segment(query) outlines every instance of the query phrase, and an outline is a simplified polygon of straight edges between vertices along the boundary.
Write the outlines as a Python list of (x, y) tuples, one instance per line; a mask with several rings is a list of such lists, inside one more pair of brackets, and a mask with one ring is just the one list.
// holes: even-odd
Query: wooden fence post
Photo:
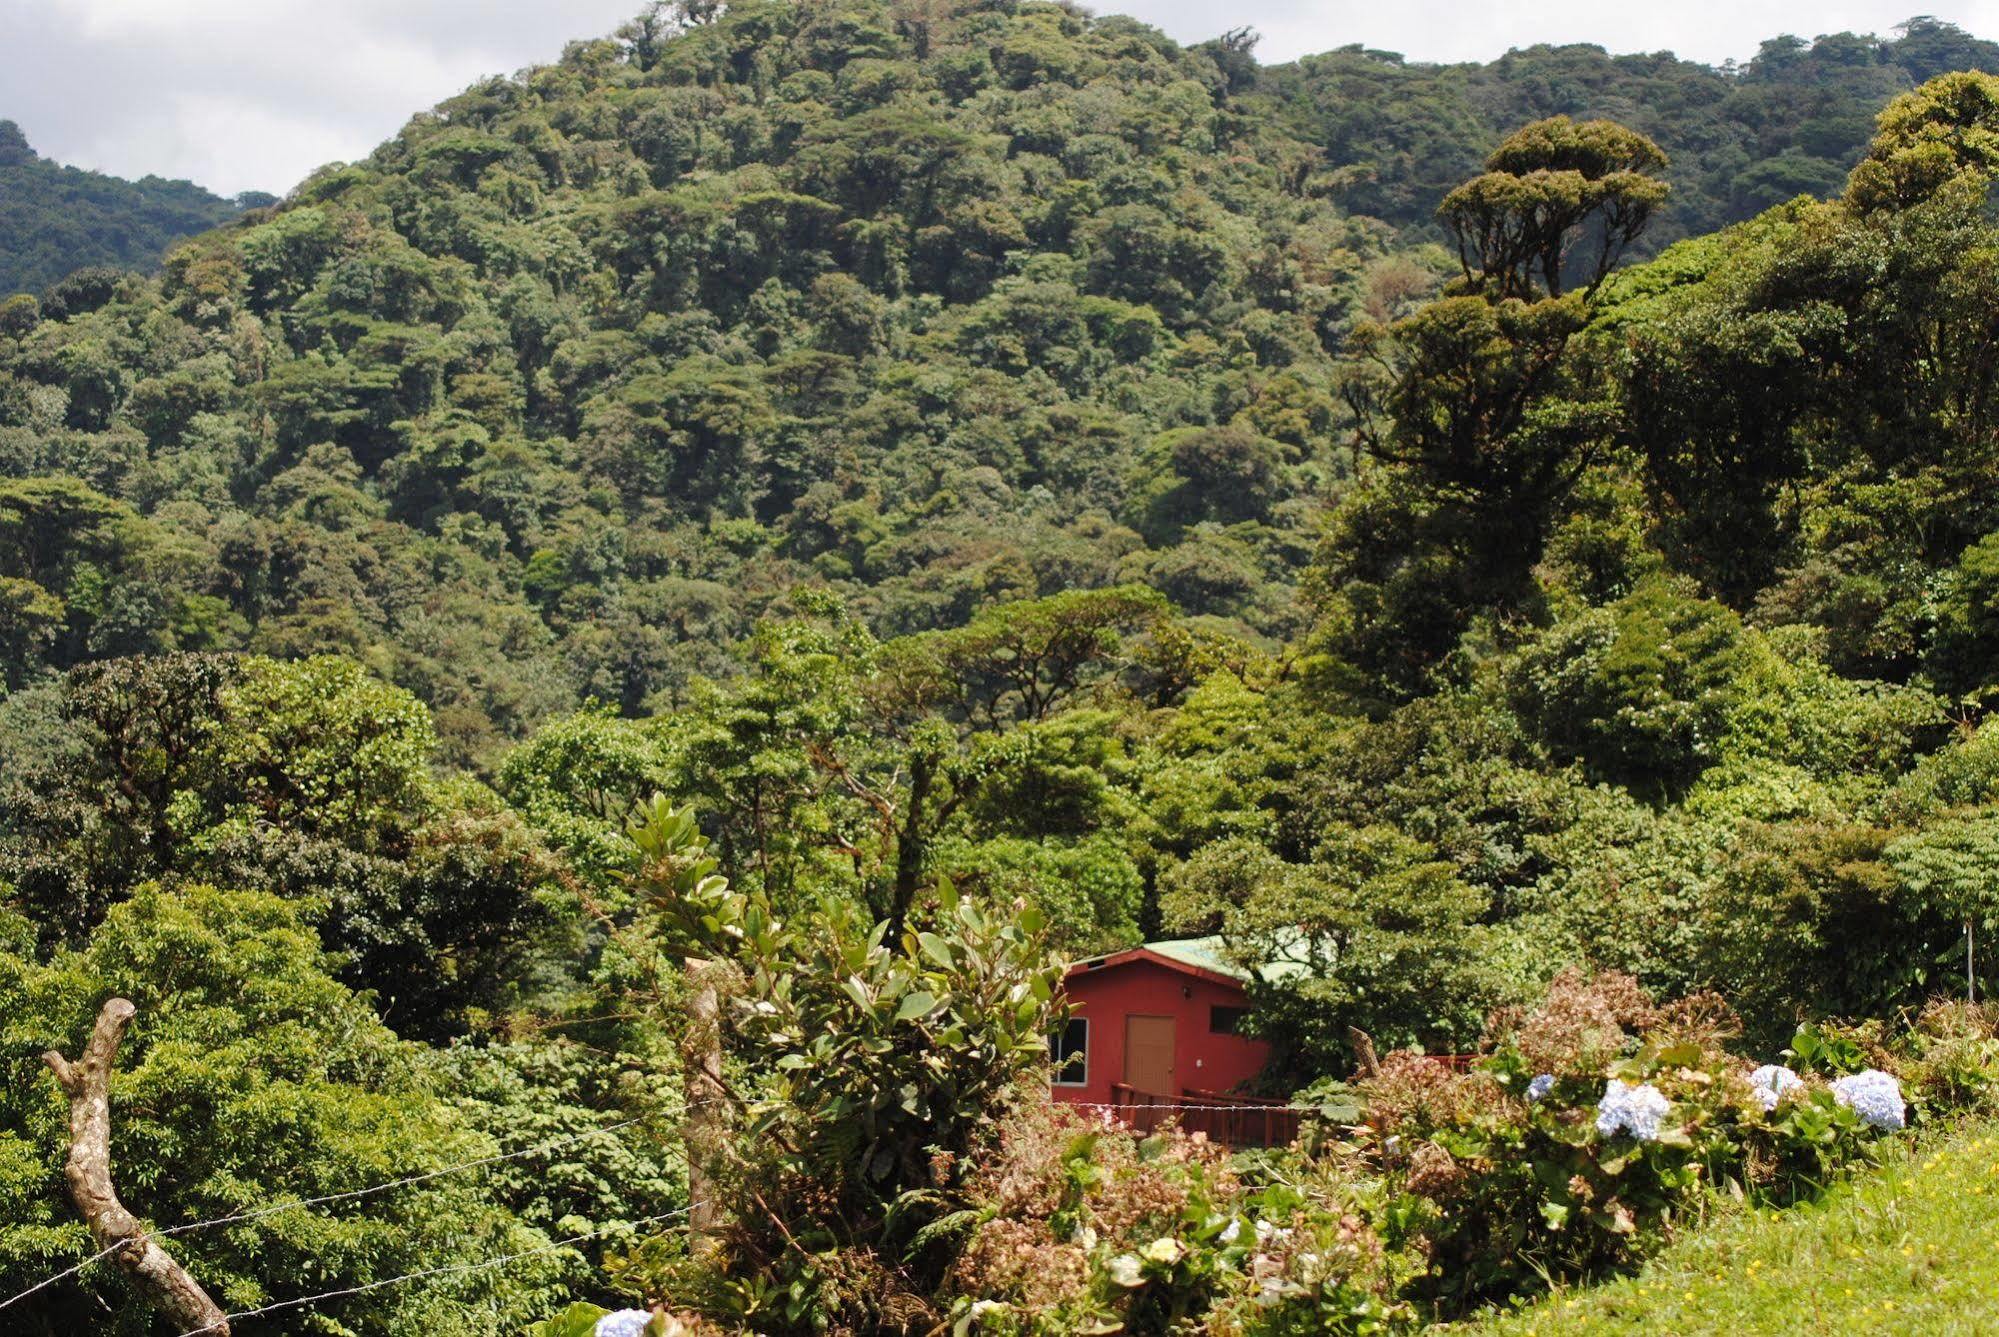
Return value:
[(683, 1074), (686, 1111), (682, 1140), (687, 1162), (689, 1206), (689, 1252), (697, 1257), (711, 1254), (719, 1245), (716, 1228), (723, 1216), (712, 1171), (723, 1151), (726, 1136), (720, 1006), (721, 965), (717, 961), (690, 958), (686, 962), (686, 979), (691, 994), (688, 1023), (683, 1040)]

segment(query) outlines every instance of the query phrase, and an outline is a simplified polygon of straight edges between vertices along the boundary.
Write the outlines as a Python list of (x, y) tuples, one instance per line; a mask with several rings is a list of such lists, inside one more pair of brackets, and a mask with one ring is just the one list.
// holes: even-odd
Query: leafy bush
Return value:
[(304, 904), (348, 982), (374, 992), (405, 1034), (436, 1039), (521, 1002), (535, 967), (573, 946), (573, 880), (525, 824), (484, 787), (466, 778), (433, 776), (433, 717), (419, 700), (348, 660), (327, 655), (291, 662), (248, 656), (176, 654), (109, 661), (82, 667), (62, 679), (57, 696), (61, 724), (45, 747), (22, 746), (10, 784), (0, 791), (0, 844), (11, 861), (18, 900), (47, 939), (79, 939), (118, 901), (143, 881), (198, 881), (272, 891)]
[(730, 1033), (748, 1095), (741, 1132), (711, 1171), (726, 1184), (730, 1210), (720, 1256), (662, 1269), (652, 1283), (659, 1291), (769, 1331), (806, 1331), (840, 1320), (891, 1332), (916, 1324), (930, 1312), (916, 1283), (942, 1266), (938, 1248), (977, 1146), (1025, 1081), (1043, 1079), (1061, 966), (1047, 951), (1045, 921), (1031, 906), (1008, 916), (982, 910), (943, 882), (892, 943), (885, 923), (871, 922), (850, 902), (829, 902), (792, 920), (779, 920), (762, 894), (737, 892), (719, 876), (689, 813), (655, 799), (634, 830), (643, 861), (638, 884), (650, 892), (666, 946), (724, 962), (733, 977)]
[(1394, 1293), (1410, 1271), (1410, 1260), (1387, 1249), (1368, 1219), (1372, 1204), (1338, 1172), (1300, 1166), (1296, 1173), (1258, 1182), (1238, 1171), (1223, 1148), (1170, 1132), (1142, 1139), (1059, 1106), (1015, 1114), (967, 1188), (975, 1220), (946, 1282), (957, 1332), (1005, 1335), (1114, 1331), (1153, 1335), (1201, 1329), (1231, 1334), (1362, 1333), (1378, 1331), (1412, 1317)]
[[(393, 1036), (368, 1002), (332, 977), (333, 962), (293, 905), (263, 893), (142, 887), (109, 914), (84, 946), (35, 961), (18, 920), (0, 914), (0, 1042), (7, 1056), (0, 1091), (0, 1188), (11, 1205), (0, 1228), (0, 1293), (20, 1291), (92, 1250), (60, 1182), (67, 1135), (64, 1102), (33, 1055), (48, 1048), (74, 1054), (103, 999), (123, 995), (138, 1004), (138, 1017), (118, 1056), (112, 1088), (116, 1181), (132, 1209), (163, 1228), (356, 1189), (408, 1176), (426, 1177), (390, 1197), (331, 1204), (175, 1237), (168, 1247), (231, 1310), (352, 1285), (367, 1292), (317, 1306), (322, 1321), (368, 1337), (468, 1337), (526, 1321), (584, 1273), (575, 1254), (545, 1250), (549, 1238), (494, 1202), (492, 1186), (476, 1173), (435, 1173), (497, 1154), (494, 1140), (468, 1127), (441, 1091), (426, 1049)], [(140, 1335), (159, 1331), (156, 1317), (138, 1294), (109, 1269), (40, 1292), (9, 1318), (28, 1330)], [(528, 1249), (538, 1255), (508, 1270), (451, 1272), (461, 1264)], [(447, 1272), (427, 1282), (373, 1290), (369, 1284), (435, 1266)]]
[(1482, 1014), (1507, 996), (1484, 920), (1490, 899), (1429, 846), (1382, 825), (1362, 829), (1335, 827), (1326, 832), (1311, 866), (1277, 864), (1248, 871), (1256, 879), (1243, 903), (1225, 915), (1223, 930), (1230, 954), (1248, 971), (1274, 961), (1305, 968), (1254, 974), (1250, 986), (1257, 1032), (1276, 1043), (1282, 1071), (1335, 1072), (1348, 1057), (1348, 1027), (1360, 1027), (1387, 1045), (1423, 1044), (1453, 1052), (1473, 1040)]
[(1709, 1190), (1781, 1205), (1816, 1195), (1842, 1167), (1864, 1161), (1876, 1132), (1862, 1112), (1823, 1081), (1807, 1078), (1764, 1100), (1748, 1081), (1751, 1066), (1722, 1047), (1738, 1028), (1719, 1000), (1695, 998), (1667, 1007), (1655, 1007), (1628, 977), (1570, 974), (1559, 977), (1536, 1010), (1495, 1015), (1491, 1050), (1474, 1069), (1460, 1074), (1415, 1055), (1393, 1056), (1367, 1085), (1369, 1125), (1388, 1181), (1411, 1202), (1397, 1227), (1432, 1263), (1413, 1293), (1447, 1312), (1541, 1288), (1549, 1279), (1587, 1277), (1628, 1265), (1698, 1213)]
[(1522, 660), (1516, 673), (1515, 706), (1558, 754), (1582, 760), (1597, 773), (1640, 788), (1686, 784), (1714, 760), (1752, 658), (1739, 618), (1729, 610), (1655, 577), (1615, 603), (1566, 624)]
[(1938, 1119), (1965, 1112), (1985, 1112), (1999, 1107), (1999, 1013), (1991, 1005), (1939, 1000), (1924, 1008), (1900, 1040), (1893, 1060), (1903, 1077), (1909, 1100), (1920, 1118)]

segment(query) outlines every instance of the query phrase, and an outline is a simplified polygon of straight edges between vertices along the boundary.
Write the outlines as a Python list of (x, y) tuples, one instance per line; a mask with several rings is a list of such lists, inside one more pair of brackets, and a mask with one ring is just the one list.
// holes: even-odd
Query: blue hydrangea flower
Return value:
[(1784, 1065), (1766, 1064), (1755, 1069), (1748, 1078), (1751, 1089), (1766, 1111), (1773, 1110), (1787, 1094), (1802, 1087), (1804, 1083), (1796, 1073)]
[(643, 1337), (644, 1332), (652, 1317), (649, 1311), (626, 1309), (606, 1314), (599, 1319), (594, 1329), (594, 1337)]
[(1598, 1105), (1597, 1129), (1606, 1139), (1623, 1131), (1642, 1143), (1658, 1139), (1664, 1117), (1672, 1107), (1665, 1096), (1650, 1084), (1633, 1084), (1612, 1078), (1607, 1084), (1605, 1093)]
[(1900, 1130), (1906, 1126), (1906, 1109), (1898, 1080), (1890, 1074), (1876, 1069), (1869, 1069), (1860, 1073), (1840, 1078), (1832, 1086), (1835, 1097), (1842, 1103), (1852, 1108), (1869, 1126), (1886, 1131)]
[(1543, 1073), (1534, 1077), (1528, 1085), (1526, 1093), (1530, 1101), (1537, 1102), (1545, 1097), (1554, 1085), (1555, 1079), (1552, 1074)]

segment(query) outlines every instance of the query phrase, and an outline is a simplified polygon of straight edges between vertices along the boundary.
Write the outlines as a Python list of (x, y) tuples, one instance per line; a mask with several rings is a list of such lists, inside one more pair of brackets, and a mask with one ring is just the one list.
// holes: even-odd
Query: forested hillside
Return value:
[(79, 270), (94, 267), (153, 271), (170, 245), (233, 219), (244, 203), (222, 199), (190, 183), (150, 176), (135, 182), (63, 166), (38, 156), (14, 122), (0, 119), (0, 296), (42, 291)]
[[(1369, 304), (1391, 317), (1435, 276), (1390, 254), (1389, 229), (1349, 217), (1307, 188), (1314, 152), (1269, 117), (1236, 113), (1215, 62), (1125, 20), (1086, 21), (1061, 9), (976, 9), (919, 23), (882, 8), (814, 12), (750, 5), (667, 43), (581, 43), (559, 64), (476, 88), (420, 118), (364, 162), (315, 176), (279, 211), (180, 249), (160, 280), (57, 293), (58, 309), (7, 308), (3, 441), (23, 527), (9, 681), (86, 658), (177, 647), (346, 652), (372, 661), (439, 709), (455, 759), (490, 759), (496, 742), (593, 696), (629, 712), (677, 699), (799, 581), (827, 584), (883, 634), (958, 624), (988, 601), (1138, 580), (1263, 636), (1297, 629), (1287, 578), (1310, 550), (1316, 482), (1341, 470), (1328, 346)], [(71, 582), (87, 569), (100, 594), (79, 600)]]
[(1184, 50), (1136, 24), (1047, 9), (866, 9), (813, 19), (750, 6), (678, 38), (578, 44), (559, 65), (483, 85), (423, 116), (361, 164), (320, 173), (277, 210), (183, 248), (156, 284), (89, 270), (0, 315), (0, 455), (21, 496), (23, 542), (0, 670), (11, 685), (84, 659), (170, 648), (341, 651), (368, 660), (435, 707), (453, 759), (490, 762), (498, 744), (592, 696), (629, 713), (677, 700), (800, 581), (829, 586), (879, 635), (956, 625), (989, 601), (1137, 581), (1269, 648), (1302, 628), (1294, 588), (1324, 507), (1353, 469), (1335, 365), (1356, 322), (1402, 316), (1449, 272), (1433, 209), (1511, 126), (1554, 112), (1625, 117), (1664, 146), (1674, 192), (1639, 246), (1839, 182), (1880, 103), (1929, 68), (1991, 63), (1989, 45), (1926, 21), (1895, 41), (1774, 42), (1740, 75), (1580, 48), (1534, 49), (1485, 67), (1415, 67), (1352, 51), (1259, 71), (1239, 38)]
[(1740, 221), (1801, 194), (1836, 195), (1873, 134), (1874, 116), (1889, 99), (1940, 73), (1970, 70), (1999, 72), (1999, 46), (1931, 18), (1914, 18), (1885, 39), (1839, 32), (1808, 42), (1794, 36), (1772, 37), (1749, 62), (1717, 69), (1662, 53), (1614, 55), (1589, 45), (1517, 49), (1490, 63), (1441, 66), (1408, 62), (1391, 53), (1349, 47), (1257, 72), (1256, 83), (1282, 101), (1294, 124), (1326, 153), (1342, 206), (1411, 229), (1433, 229), (1432, 211), (1450, 189), (1475, 172), (1493, 146), (1517, 125), (1554, 114), (1610, 118), (1647, 134), (1667, 151), (1674, 196), (1644, 240), (1643, 252)]
[[(219, 1303), (381, 1334), (514, 1332), (578, 1299), (632, 1298), (730, 1329), (771, 1333), (1372, 1332), (1442, 1320), (1634, 1266), (1724, 1193), (1776, 1210), (1809, 1199), (1904, 1128), (1999, 1104), (1999, 1013), (1937, 998), (1999, 985), (1999, 725), (1999, 422), (1999, 86), (1982, 43), (1927, 22), (1898, 39), (1777, 43), (1737, 74), (1565, 48), (1439, 71), (1353, 51), (1261, 71), (1239, 36), (1185, 49), (1138, 23), (1026, 0), (678, 4), (425, 112), (379, 150), (174, 251), (158, 277), (87, 272), (0, 310), (0, 1203), (0, 1296), (33, 1332), (169, 1332), (64, 1197), (65, 1102), (35, 1056), (80, 1051), (107, 996), (138, 1005), (111, 1092), (130, 1198)], [(1135, 1141), (1044, 1109), (1062, 959), (1167, 936), (1218, 936), (1275, 1056), (1255, 1092), (1304, 1102), (1307, 1136), (1274, 1160), (1235, 1160), (1183, 1137)], [(580, 1307), (547, 1337), (596, 1329)]]

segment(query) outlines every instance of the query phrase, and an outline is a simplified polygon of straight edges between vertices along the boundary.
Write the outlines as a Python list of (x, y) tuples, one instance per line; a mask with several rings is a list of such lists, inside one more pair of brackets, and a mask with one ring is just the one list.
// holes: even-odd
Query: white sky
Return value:
[[(44, 156), (125, 176), (184, 176), (225, 194), (248, 189), (283, 191), (321, 163), (360, 157), (418, 112), (484, 76), (552, 60), (567, 40), (606, 33), (639, 9), (641, 0), (0, 0), (0, 119), (15, 119)], [(1885, 32), (1915, 13), (1929, 12), (1984, 37), (1999, 38), (1999, 0), (1679, 0), (1675, 3), (1607, 3), (1603, 0), (1366, 0), (1103, 0), (1099, 12), (1128, 12), (1189, 43), (1245, 23), (1264, 33), (1259, 56), (1273, 62), (1357, 42), (1424, 60), (1486, 59), (1535, 42), (1593, 42), (1618, 52), (1666, 50), (1711, 63), (1750, 57), (1762, 39), (1787, 32), (1806, 37), (1844, 30)]]

